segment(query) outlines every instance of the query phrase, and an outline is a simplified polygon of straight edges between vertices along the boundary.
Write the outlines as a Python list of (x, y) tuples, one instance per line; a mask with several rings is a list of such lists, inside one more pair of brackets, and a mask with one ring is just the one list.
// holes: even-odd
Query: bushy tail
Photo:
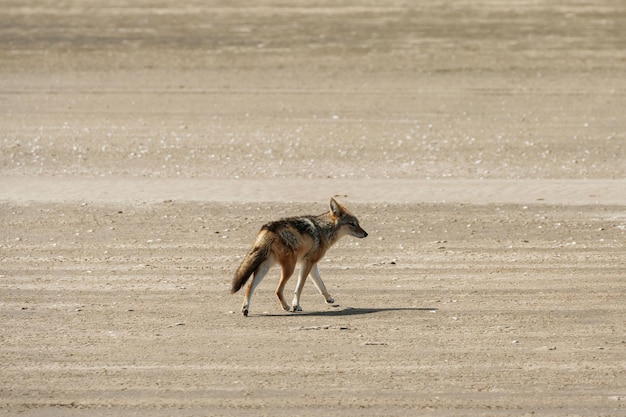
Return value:
[(251, 248), (236, 271), (232, 281), (231, 289), (231, 293), (235, 293), (243, 287), (250, 277), (267, 258), (272, 241), (265, 241), (260, 245), (256, 245)]

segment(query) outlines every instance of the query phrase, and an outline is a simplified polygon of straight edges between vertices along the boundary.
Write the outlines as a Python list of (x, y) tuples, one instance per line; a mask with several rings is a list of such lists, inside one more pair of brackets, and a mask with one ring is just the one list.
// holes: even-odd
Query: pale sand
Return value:
[(22, 203), (66, 202), (115, 203), (131, 204), (136, 203), (154, 203), (172, 200), (188, 202), (301, 202), (324, 201), (333, 196), (342, 197), (362, 203), (386, 203), (391, 204), (424, 203), (511, 204), (613, 205), (626, 205), (626, 180), (418, 180), (396, 179), (392, 180), (368, 179), (349, 180), (261, 179), (257, 180), (189, 179), (104, 178), (4, 177), (0, 183), (0, 194), (4, 200)]
[[(623, 2), (439, 1), (363, 3), (346, 0), (297, 4), (262, 0), (251, 5), (190, 1), (184, 5), (121, 0), (108, 2), (23, 0), (0, 7), (0, 330), (0, 414), (11, 416), (309, 416), (327, 414), (346, 416), (626, 416), (626, 129), (626, 6)], [(334, 195), (357, 214), (370, 237), (360, 240), (345, 238), (320, 263), (320, 272), (337, 304), (329, 307), (307, 282), (300, 314), (283, 313), (274, 297), (277, 270), (258, 287), (248, 319), (239, 314), (242, 294), (229, 295), (230, 278), (263, 223), (277, 217), (323, 212)]]

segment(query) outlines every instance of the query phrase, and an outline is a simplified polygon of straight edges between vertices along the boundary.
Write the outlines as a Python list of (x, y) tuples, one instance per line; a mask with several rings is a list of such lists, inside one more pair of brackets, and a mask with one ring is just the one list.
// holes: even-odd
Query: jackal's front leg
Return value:
[(299, 300), (307, 277), (311, 271), (311, 268), (315, 265), (305, 262), (303, 262), (300, 269), (298, 279), (295, 290), (291, 308), (291, 311), (295, 312), (298, 311), (302, 311)]
[(325, 286), (323, 282), (318, 269), (317, 264), (312, 267), (310, 274), (315, 286), (318, 290), (323, 296), (328, 304), (331, 304), (335, 302), (334, 298), (330, 295)]

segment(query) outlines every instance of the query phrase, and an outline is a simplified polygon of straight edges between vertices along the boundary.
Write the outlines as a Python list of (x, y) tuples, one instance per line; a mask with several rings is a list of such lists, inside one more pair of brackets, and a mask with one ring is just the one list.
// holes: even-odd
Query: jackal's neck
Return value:
[(331, 217), (330, 211), (325, 213), (317, 216), (318, 224), (320, 224), (325, 240), (332, 246), (340, 237), (339, 232), (339, 227)]

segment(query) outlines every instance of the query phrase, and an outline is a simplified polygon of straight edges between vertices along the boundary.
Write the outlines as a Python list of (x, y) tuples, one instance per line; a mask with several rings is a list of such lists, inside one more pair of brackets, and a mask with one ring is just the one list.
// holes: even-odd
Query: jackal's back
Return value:
[(319, 216), (301, 216), (282, 219), (265, 224), (262, 228), (276, 236), (285, 246), (295, 251), (302, 245), (303, 239), (307, 238), (314, 242), (314, 246), (319, 246), (324, 244), (334, 233), (333, 225)]

